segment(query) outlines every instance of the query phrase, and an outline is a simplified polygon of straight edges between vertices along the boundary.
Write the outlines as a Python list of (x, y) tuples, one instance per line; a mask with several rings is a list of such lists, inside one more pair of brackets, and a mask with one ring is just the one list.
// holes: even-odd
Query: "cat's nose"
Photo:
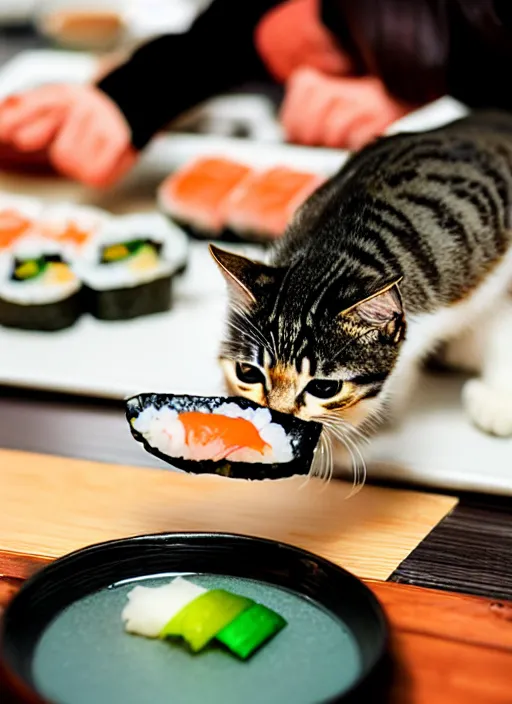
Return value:
[(297, 410), (294, 397), (293, 399), (286, 398), (284, 395), (274, 392), (270, 392), (268, 395), (268, 406), (273, 410), (289, 414), (296, 414)]

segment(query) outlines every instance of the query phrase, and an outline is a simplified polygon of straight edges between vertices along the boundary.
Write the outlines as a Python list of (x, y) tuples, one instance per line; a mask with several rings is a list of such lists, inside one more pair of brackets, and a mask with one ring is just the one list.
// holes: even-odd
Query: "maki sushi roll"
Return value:
[(61, 248), (55, 243), (33, 233), (16, 240), (13, 246), (0, 254), (0, 325), (28, 330), (55, 331), (67, 328), (74, 324), (82, 313), (81, 282), (66, 259)]
[(324, 180), (321, 176), (293, 170), (287, 167), (277, 167), (261, 172), (255, 172), (241, 183), (230, 195), (225, 205), (226, 213), (226, 227), (234, 237), (264, 241), (273, 240), (283, 235), (286, 228), (297, 209), (306, 199)]
[(250, 168), (240, 163), (221, 158), (201, 158), (178, 170), (166, 179), (161, 185), (158, 192), (158, 199), (161, 210), (193, 237), (201, 239), (225, 239), (225, 204), (229, 195), (251, 172)]
[(302, 420), (294, 416), (270, 410), (244, 398), (234, 397), (207, 397), (158, 394), (142, 394), (127, 400), (126, 413), (133, 437), (143, 444), (147, 451), (180, 469), (197, 474), (208, 473), (243, 479), (278, 479), (309, 472), (322, 428), (321, 424)]
[(101, 320), (124, 320), (169, 310), (171, 303), (171, 285), (173, 277), (185, 267), (187, 259), (187, 239), (183, 232), (158, 213), (141, 213), (110, 219), (98, 234), (94, 236), (83, 246), (75, 263), (75, 269), (86, 286), (87, 309), (95, 317)]
[(250, 599), (223, 589), (206, 589), (182, 577), (177, 577), (169, 583), (159, 587), (149, 587), (137, 586), (128, 593), (128, 602), (123, 611), (122, 616), (126, 631), (131, 634), (160, 639), (177, 638), (185, 642), (193, 653), (199, 653), (213, 641), (217, 641), (242, 660), (246, 659), (287, 625), (283, 617), (269, 608)]

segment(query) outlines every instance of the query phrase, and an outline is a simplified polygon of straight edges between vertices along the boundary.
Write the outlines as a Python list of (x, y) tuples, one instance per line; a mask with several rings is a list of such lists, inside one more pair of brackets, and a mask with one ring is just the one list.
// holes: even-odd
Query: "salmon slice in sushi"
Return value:
[(226, 227), (238, 237), (260, 240), (274, 240), (282, 235), (296, 210), (306, 199), (324, 180), (321, 176), (294, 170), (287, 167), (276, 167), (259, 173), (255, 172), (241, 183), (237, 189), (232, 192), (226, 204), (227, 216)]
[(40, 230), (43, 236), (52, 241), (56, 242), (70, 259), (76, 260), (89, 242), (101, 232), (113, 218), (105, 212), (97, 208), (64, 203), (57, 203), (45, 208), (40, 218)]
[(158, 198), (161, 209), (191, 235), (202, 239), (222, 237), (225, 225), (225, 203), (228, 196), (243, 180), (251, 172), (250, 168), (242, 164), (222, 158), (202, 158), (180, 169), (166, 179), (159, 188)]
[(42, 208), (37, 200), (29, 198), (7, 194), (0, 194), (0, 251), (9, 249), (19, 238), (25, 235), (34, 227), (41, 212)]
[(209, 473), (244, 479), (277, 479), (309, 472), (322, 428), (320, 424), (307, 421), (260, 406), (245, 398), (231, 397), (206, 397), (159, 394), (142, 394), (127, 400), (127, 418), (133, 435), (149, 452), (180, 469), (196, 474)]

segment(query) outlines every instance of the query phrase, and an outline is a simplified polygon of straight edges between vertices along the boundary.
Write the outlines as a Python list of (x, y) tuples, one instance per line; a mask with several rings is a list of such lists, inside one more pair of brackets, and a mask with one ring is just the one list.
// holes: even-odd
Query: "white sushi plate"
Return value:
[[(72, 329), (58, 333), (46, 334), (0, 329), (0, 384), (81, 394), (89, 396), (119, 398), (142, 391), (168, 391), (182, 393), (214, 394), (222, 392), (222, 379), (216, 358), (225, 310), (224, 284), (203, 243), (192, 245), (190, 269), (176, 284), (174, 308), (168, 313), (128, 322), (104, 323), (85, 317)], [(462, 411), (460, 401), (461, 379), (425, 376), (425, 383), (416, 396), (410, 414), (401, 428), (385, 432), (374, 441), (368, 454), (371, 476), (445, 488), (490, 492), (512, 495), (512, 441), (487, 437), (470, 425)], [(155, 183), (185, 161), (202, 154), (218, 154), (242, 160), (254, 165), (287, 164), (328, 174), (339, 168), (347, 157), (344, 151), (304, 148), (263, 141), (171, 133), (158, 137), (146, 152), (131, 181), (133, 188), (148, 177)], [(91, 56), (58, 52), (30, 52), (17, 58), (0, 73), (0, 97), (44, 81), (66, 80), (85, 81), (94, 73), (95, 63)], [(467, 108), (450, 98), (444, 98), (394, 124), (389, 132), (435, 127), (465, 114)], [(53, 185), (38, 185), (27, 188), (35, 195), (52, 193)], [(87, 202), (89, 194), (69, 188), (70, 198)], [(10, 189), (16, 190), (18, 181), (10, 180)]]

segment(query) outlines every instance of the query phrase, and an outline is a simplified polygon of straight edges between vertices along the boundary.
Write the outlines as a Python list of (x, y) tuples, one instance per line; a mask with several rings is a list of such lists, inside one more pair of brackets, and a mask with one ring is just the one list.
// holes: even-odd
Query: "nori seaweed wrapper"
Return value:
[(260, 235), (255, 232), (237, 231), (232, 228), (226, 226), (217, 232), (209, 232), (196, 227), (192, 224), (178, 218), (174, 218), (170, 215), (167, 215), (170, 221), (181, 228), (188, 236), (194, 240), (201, 241), (217, 241), (229, 243), (248, 243), (268, 247), (277, 239), (267, 235)]
[(152, 446), (133, 426), (131, 421), (137, 417), (147, 407), (161, 408), (167, 406), (179, 413), (204, 409), (211, 411), (226, 403), (234, 403), (241, 409), (259, 409), (259, 405), (244, 397), (209, 397), (148, 393), (135, 396), (126, 401), (126, 415), (133, 437), (144, 446), (145, 450), (177, 468), (195, 474), (215, 474), (232, 478), (256, 480), (286, 478), (291, 476), (308, 474), (311, 466), (322, 429), (321, 424), (310, 421), (305, 421), (292, 415), (286, 414), (269, 409), (273, 422), (282, 426), (291, 445), (294, 458), (291, 462), (270, 464), (234, 462), (225, 459), (219, 461), (207, 460), (199, 461), (167, 456)]
[(51, 332), (62, 330), (73, 326), (84, 311), (83, 291), (79, 290), (68, 297), (56, 302), (35, 304), (25, 304), (13, 302), (0, 298), (0, 324), (5, 327), (36, 331)]
[(172, 275), (170, 275), (131, 287), (127, 287), (105, 290), (96, 290), (90, 287), (86, 287), (87, 310), (97, 319), (109, 321), (126, 320), (157, 313), (167, 312), (170, 308), (172, 293)]

